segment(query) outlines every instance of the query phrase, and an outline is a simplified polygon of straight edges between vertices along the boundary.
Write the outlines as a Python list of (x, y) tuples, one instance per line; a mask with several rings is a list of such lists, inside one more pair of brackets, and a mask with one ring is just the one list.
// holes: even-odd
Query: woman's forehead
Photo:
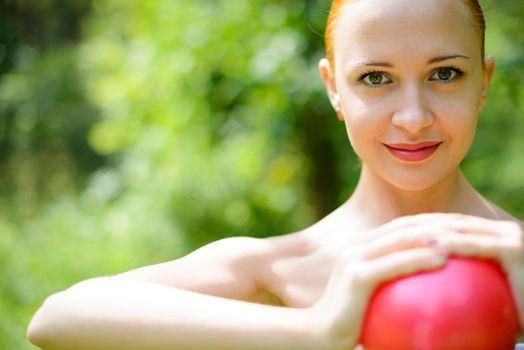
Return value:
[(356, 60), (383, 59), (397, 56), (401, 58), (407, 54), (432, 56), (446, 54), (457, 54), (470, 55), (480, 50), (481, 41), (475, 28), (471, 15), (461, 1), (453, 0), (361, 0), (350, 2), (344, 6), (336, 25), (334, 38), (335, 56), (339, 59), (343, 56), (344, 60), (351, 58)]
[(358, 16), (364, 16), (368, 18), (376, 17), (395, 16), (401, 15), (414, 16), (418, 17), (435, 15), (441, 12), (451, 15), (455, 14), (464, 17), (468, 20), (472, 20), (471, 12), (465, 2), (465, 0), (348, 0), (341, 7), (341, 15), (354, 13), (358, 13)]

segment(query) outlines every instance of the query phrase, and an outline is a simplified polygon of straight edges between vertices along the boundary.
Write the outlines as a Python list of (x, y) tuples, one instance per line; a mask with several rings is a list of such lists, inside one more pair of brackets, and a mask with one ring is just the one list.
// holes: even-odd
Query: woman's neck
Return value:
[(358, 217), (364, 226), (377, 226), (400, 216), (411, 215), (428, 212), (457, 212), (469, 214), (477, 214), (480, 206), (486, 206), (482, 198), (470, 184), (459, 169), (453, 174), (431, 187), (420, 191), (406, 191), (395, 187), (367, 169), (363, 168), (359, 182), (351, 197), (342, 207), (354, 218)]
[[(350, 198), (340, 207), (317, 223), (306, 230), (313, 238), (317, 236), (320, 247), (326, 240), (326, 234), (335, 237), (344, 237), (348, 234), (367, 231), (402, 216), (433, 212), (460, 213), (494, 219), (513, 219), (509, 215), (491, 203), (483, 197), (472, 187), (459, 169), (442, 181), (435, 185), (422, 191), (403, 191), (386, 182), (382, 179), (372, 174), (367, 174), (365, 168), (361, 174), (358, 185)], [(338, 239), (328, 240), (337, 243)]]

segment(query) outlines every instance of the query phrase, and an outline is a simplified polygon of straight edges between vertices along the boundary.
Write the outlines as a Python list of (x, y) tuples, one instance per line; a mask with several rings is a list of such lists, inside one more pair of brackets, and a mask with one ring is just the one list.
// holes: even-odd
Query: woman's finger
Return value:
[(436, 227), (445, 227), (465, 233), (471, 233), (491, 235), (504, 235), (517, 236), (522, 235), (523, 227), (516, 222), (511, 220), (494, 220), (476, 216), (454, 213), (427, 213), (415, 215), (407, 216), (395, 219), (379, 228), (378, 233), (387, 233), (387, 232), (418, 225)]
[(522, 229), (520, 225), (513, 221), (493, 220), (477, 217), (468, 217), (463, 220), (454, 221), (453, 227), (459, 232), (468, 234), (469, 233), (499, 236), (522, 237)]
[(449, 253), (467, 257), (492, 258), (500, 260), (511, 257), (516, 254), (523, 254), (523, 250), (522, 241), (512, 236), (504, 236), (474, 235), (461, 234), (457, 235), (443, 235), (437, 239), (437, 245)]
[(437, 251), (433, 248), (427, 247), (421, 247), (407, 250), (397, 251), (382, 256), (376, 259), (365, 262), (365, 269), (360, 269), (354, 272), (354, 277), (357, 282), (356, 285), (361, 284), (374, 288), (379, 284), (399, 277), (412, 274), (417, 272), (433, 270), (443, 266), (447, 260), (447, 256)]
[(437, 241), (443, 237), (454, 234), (457, 235), (459, 233), (453, 232), (449, 229), (445, 229), (440, 227), (433, 227), (411, 226), (413, 227), (408, 227), (395, 234), (386, 235), (379, 237), (358, 249), (360, 257), (364, 259), (371, 260), (391, 253), (397, 251), (421, 247), (435, 247)]
[(414, 231), (427, 232), (429, 236), (432, 232), (438, 231), (443, 233), (450, 232), (459, 232), (453, 227), (457, 226), (453, 218), (458, 219), (462, 215), (456, 214), (431, 213), (433, 214), (421, 214), (401, 217), (393, 220), (372, 230), (358, 234), (358, 238), (352, 237), (351, 243), (363, 244), (391, 235), (402, 235), (405, 233), (409, 233)]
[(423, 247), (393, 252), (371, 260), (362, 259), (348, 251), (344, 253), (345, 257), (340, 259), (332, 273), (321, 299), (315, 304), (314, 312), (319, 312), (318, 317), (326, 318), (326, 332), (333, 334), (345, 334), (350, 325), (355, 337), (358, 340), (362, 320), (370, 297), (377, 286), (382, 283), (401, 276), (412, 274), (416, 272), (433, 270), (445, 265), (446, 256), (440, 255), (433, 249), (428, 247)]

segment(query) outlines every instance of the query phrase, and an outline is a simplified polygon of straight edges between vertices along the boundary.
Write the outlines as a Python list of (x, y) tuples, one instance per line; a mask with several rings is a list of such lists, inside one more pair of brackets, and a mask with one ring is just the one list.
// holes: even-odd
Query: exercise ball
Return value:
[(361, 343), (367, 350), (514, 350), (518, 329), (518, 314), (509, 284), (503, 271), (496, 261), (450, 257), (444, 267), (437, 270), (419, 273), (394, 280), (381, 285), (375, 292), (370, 301), (364, 320)]

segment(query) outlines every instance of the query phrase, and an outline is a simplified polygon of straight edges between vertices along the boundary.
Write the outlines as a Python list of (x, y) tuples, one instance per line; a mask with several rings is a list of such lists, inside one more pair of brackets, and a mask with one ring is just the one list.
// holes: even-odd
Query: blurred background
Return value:
[[(323, 32), (330, 1), (296, 0), (0, 0), (0, 349), (35, 349), (25, 339), (25, 329), (31, 316), (48, 295), (89, 277), (112, 274), (144, 265), (174, 259), (210, 241), (233, 235), (265, 236), (278, 235), (306, 227), (340, 205), (349, 196), (357, 181), (359, 164), (348, 143), (343, 125), (331, 111), (317, 72), (317, 62), (323, 55)], [(463, 166), (471, 182), (485, 195), (516, 216), (524, 217), (524, 7), (520, 1), (483, 1), (488, 24), (487, 51), (499, 60), (487, 107), (481, 119), (477, 139)]]

